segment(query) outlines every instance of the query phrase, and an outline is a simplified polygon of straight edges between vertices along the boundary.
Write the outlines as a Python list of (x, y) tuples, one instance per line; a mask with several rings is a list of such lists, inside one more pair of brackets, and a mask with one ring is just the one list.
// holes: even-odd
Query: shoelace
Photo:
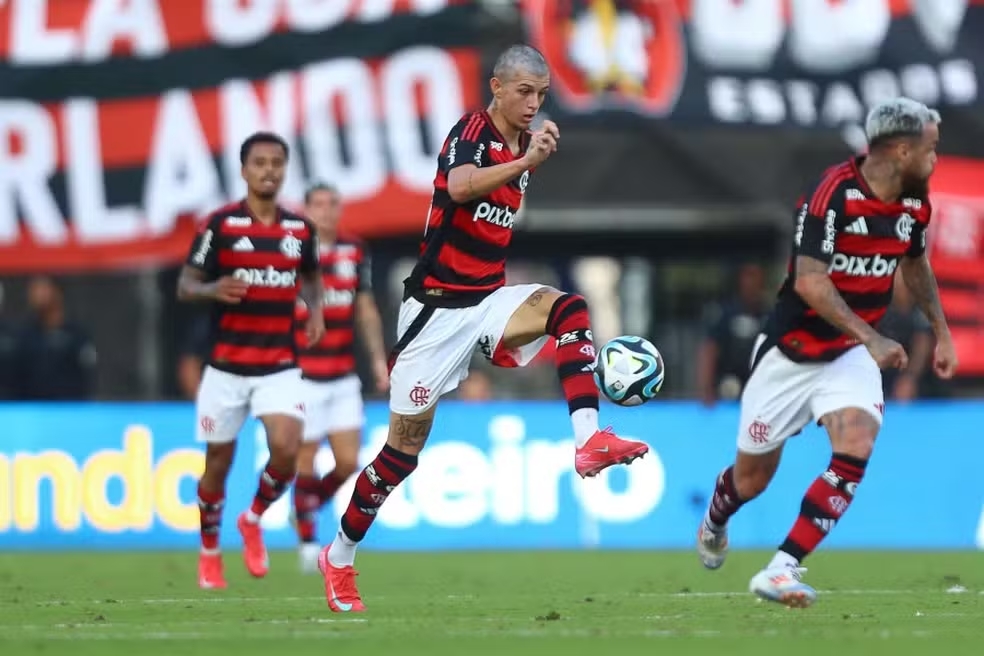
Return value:
[(351, 568), (343, 570), (341, 579), (335, 591), (337, 597), (343, 599), (349, 599), (359, 597), (355, 583), (355, 579), (359, 573)]

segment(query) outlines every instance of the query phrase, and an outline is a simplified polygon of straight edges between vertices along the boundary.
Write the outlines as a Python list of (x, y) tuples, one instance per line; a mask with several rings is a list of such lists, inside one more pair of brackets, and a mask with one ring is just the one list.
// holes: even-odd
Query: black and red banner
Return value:
[(449, 126), (479, 101), (479, 64), (474, 3), (455, 0), (125, 0), (9, 0), (0, 4), (0, 271), (107, 269), (177, 261), (187, 248), (197, 215), (243, 193), (238, 156), (240, 141), (257, 129), (272, 129), (287, 138), (292, 150), (283, 198), (298, 203), (307, 183), (317, 180), (339, 185), (346, 197), (346, 227), (361, 235), (417, 230), (424, 226), (437, 153)]
[(906, 95), (937, 107), (980, 107), (984, 51), (984, 0), (522, 0), (527, 38), (545, 52), (553, 70), (553, 113), (574, 120), (615, 112), (651, 119), (660, 118), (704, 124), (840, 128), (861, 123), (869, 106), (885, 96)]

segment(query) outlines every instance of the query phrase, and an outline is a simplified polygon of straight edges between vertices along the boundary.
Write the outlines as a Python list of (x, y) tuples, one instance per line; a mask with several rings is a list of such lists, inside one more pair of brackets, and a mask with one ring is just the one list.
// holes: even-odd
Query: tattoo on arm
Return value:
[(917, 305), (923, 312), (937, 335), (946, 330), (947, 325), (940, 301), (937, 282), (927, 257), (923, 255), (915, 258), (903, 258), (902, 263), (902, 272), (903, 278)]
[(798, 256), (796, 260), (796, 291), (805, 302), (825, 320), (845, 333), (863, 343), (876, 334), (873, 328), (853, 312), (836, 288), (830, 279), (827, 264), (814, 258), (806, 256)]
[(212, 289), (211, 285), (205, 282), (206, 274), (200, 269), (185, 264), (180, 271), (178, 283), (177, 296), (179, 300), (194, 302), (212, 300)]
[(418, 450), (422, 449), (429, 435), (433, 422), (433, 417), (420, 418), (404, 416), (398, 416), (394, 431), (401, 447)]

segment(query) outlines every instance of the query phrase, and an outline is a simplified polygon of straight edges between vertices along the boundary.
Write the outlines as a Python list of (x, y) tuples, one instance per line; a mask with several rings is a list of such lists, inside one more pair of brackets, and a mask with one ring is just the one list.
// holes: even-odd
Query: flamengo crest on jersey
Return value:
[(831, 280), (852, 311), (872, 326), (877, 324), (885, 314), (892, 298), (894, 274), (902, 257), (919, 257), (925, 252), (927, 227), (931, 218), (931, 207), (927, 199), (907, 197), (893, 203), (882, 202), (872, 193), (860, 172), (861, 158), (855, 158), (829, 169), (801, 203), (796, 214), (793, 255), (789, 265), (789, 274), (779, 293), (777, 302), (766, 328), (770, 341), (775, 342), (787, 357), (797, 361), (830, 361), (858, 343), (824, 320), (802, 300), (795, 290), (796, 258), (803, 255), (826, 263)]
[(318, 257), (313, 229), (307, 221), (280, 208), (277, 222), (268, 226), (250, 216), (249, 210), (244, 201), (231, 204), (217, 210), (208, 217), (192, 244), (186, 264), (203, 271), (208, 281), (229, 275), (249, 284), (246, 297), (236, 305), (213, 303), (209, 364), (215, 368), (232, 374), (248, 376), (266, 375), (297, 366), (292, 331), (294, 307), (300, 285), (300, 275), (318, 270)]
[(321, 267), (324, 292), (324, 308), (325, 334), (316, 346), (308, 348), (305, 327), (309, 314), (308, 307), (299, 300), (296, 311), (295, 338), (299, 353), (299, 362), (304, 378), (320, 381), (334, 380), (354, 373), (356, 369), (354, 342), (355, 301), (359, 293), (371, 291), (370, 259), (361, 241), (340, 236), (333, 245), (321, 244)]
[(491, 292), (505, 284), (505, 259), (516, 217), (529, 184), (532, 171), (528, 170), (486, 196), (461, 204), (453, 201), (448, 192), (448, 178), (451, 171), (459, 166), (472, 165), (482, 168), (512, 162), (524, 156), (530, 140), (529, 132), (521, 135), (519, 153), (515, 156), (485, 111), (466, 114), (450, 131), (438, 159), (438, 168), (434, 183), (434, 193), (425, 235), (421, 245), (418, 263), (406, 284), (408, 293), (426, 305), (457, 307), (475, 305)]

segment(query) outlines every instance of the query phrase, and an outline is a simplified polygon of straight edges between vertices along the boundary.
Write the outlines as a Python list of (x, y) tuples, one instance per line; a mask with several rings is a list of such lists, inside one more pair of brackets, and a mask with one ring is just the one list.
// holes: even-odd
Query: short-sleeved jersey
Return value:
[(319, 381), (329, 381), (352, 374), (356, 371), (354, 322), (356, 298), (361, 293), (371, 293), (372, 289), (370, 256), (360, 240), (340, 236), (333, 244), (322, 243), (320, 253), (324, 292), (323, 307), (325, 326), (325, 334), (318, 344), (308, 348), (305, 327), (310, 312), (306, 305), (299, 299), (296, 309), (295, 341), (298, 346), (299, 362), (304, 378)]
[(317, 272), (319, 264), (316, 232), (308, 221), (281, 208), (276, 223), (266, 225), (252, 216), (246, 203), (242, 201), (222, 207), (209, 216), (193, 243), (186, 264), (203, 271), (209, 281), (225, 276), (231, 276), (249, 283), (247, 294), (239, 304), (215, 303), (212, 308), (210, 342), (208, 364), (217, 369), (237, 375), (250, 376), (266, 375), (297, 366), (293, 334), (295, 304), (301, 282), (300, 275)]
[(857, 340), (845, 334), (822, 318), (795, 292), (796, 256), (806, 256), (826, 262), (832, 282), (849, 307), (872, 327), (881, 320), (891, 302), (894, 276), (899, 260), (904, 256), (917, 257), (925, 253), (927, 228), (932, 214), (927, 198), (903, 197), (898, 202), (886, 203), (876, 198), (859, 171), (863, 156), (828, 169), (814, 188), (802, 199), (797, 212), (793, 249), (787, 277), (779, 292), (775, 308), (767, 323), (767, 336), (786, 356), (795, 361), (831, 361), (857, 344)]
[(406, 283), (408, 296), (412, 296), (424, 304), (441, 307), (465, 307), (475, 305), (492, 292), (505, 284), (505, 265), (507, 249), (511, 241), (515, 215), (519, 210), (533, 171), (528, 170), (486, 196), (461, 204), (454, 202), (448, 192), (448, 176), (453, 169), (465, 165), (489, 167), (522, 159), (529, 145), (530, 133), (521, 134), (519, 154), (515, 156), (486, 111), (466, 114), (450, 132), (439, 155), (432, 202), (417, 265)]

